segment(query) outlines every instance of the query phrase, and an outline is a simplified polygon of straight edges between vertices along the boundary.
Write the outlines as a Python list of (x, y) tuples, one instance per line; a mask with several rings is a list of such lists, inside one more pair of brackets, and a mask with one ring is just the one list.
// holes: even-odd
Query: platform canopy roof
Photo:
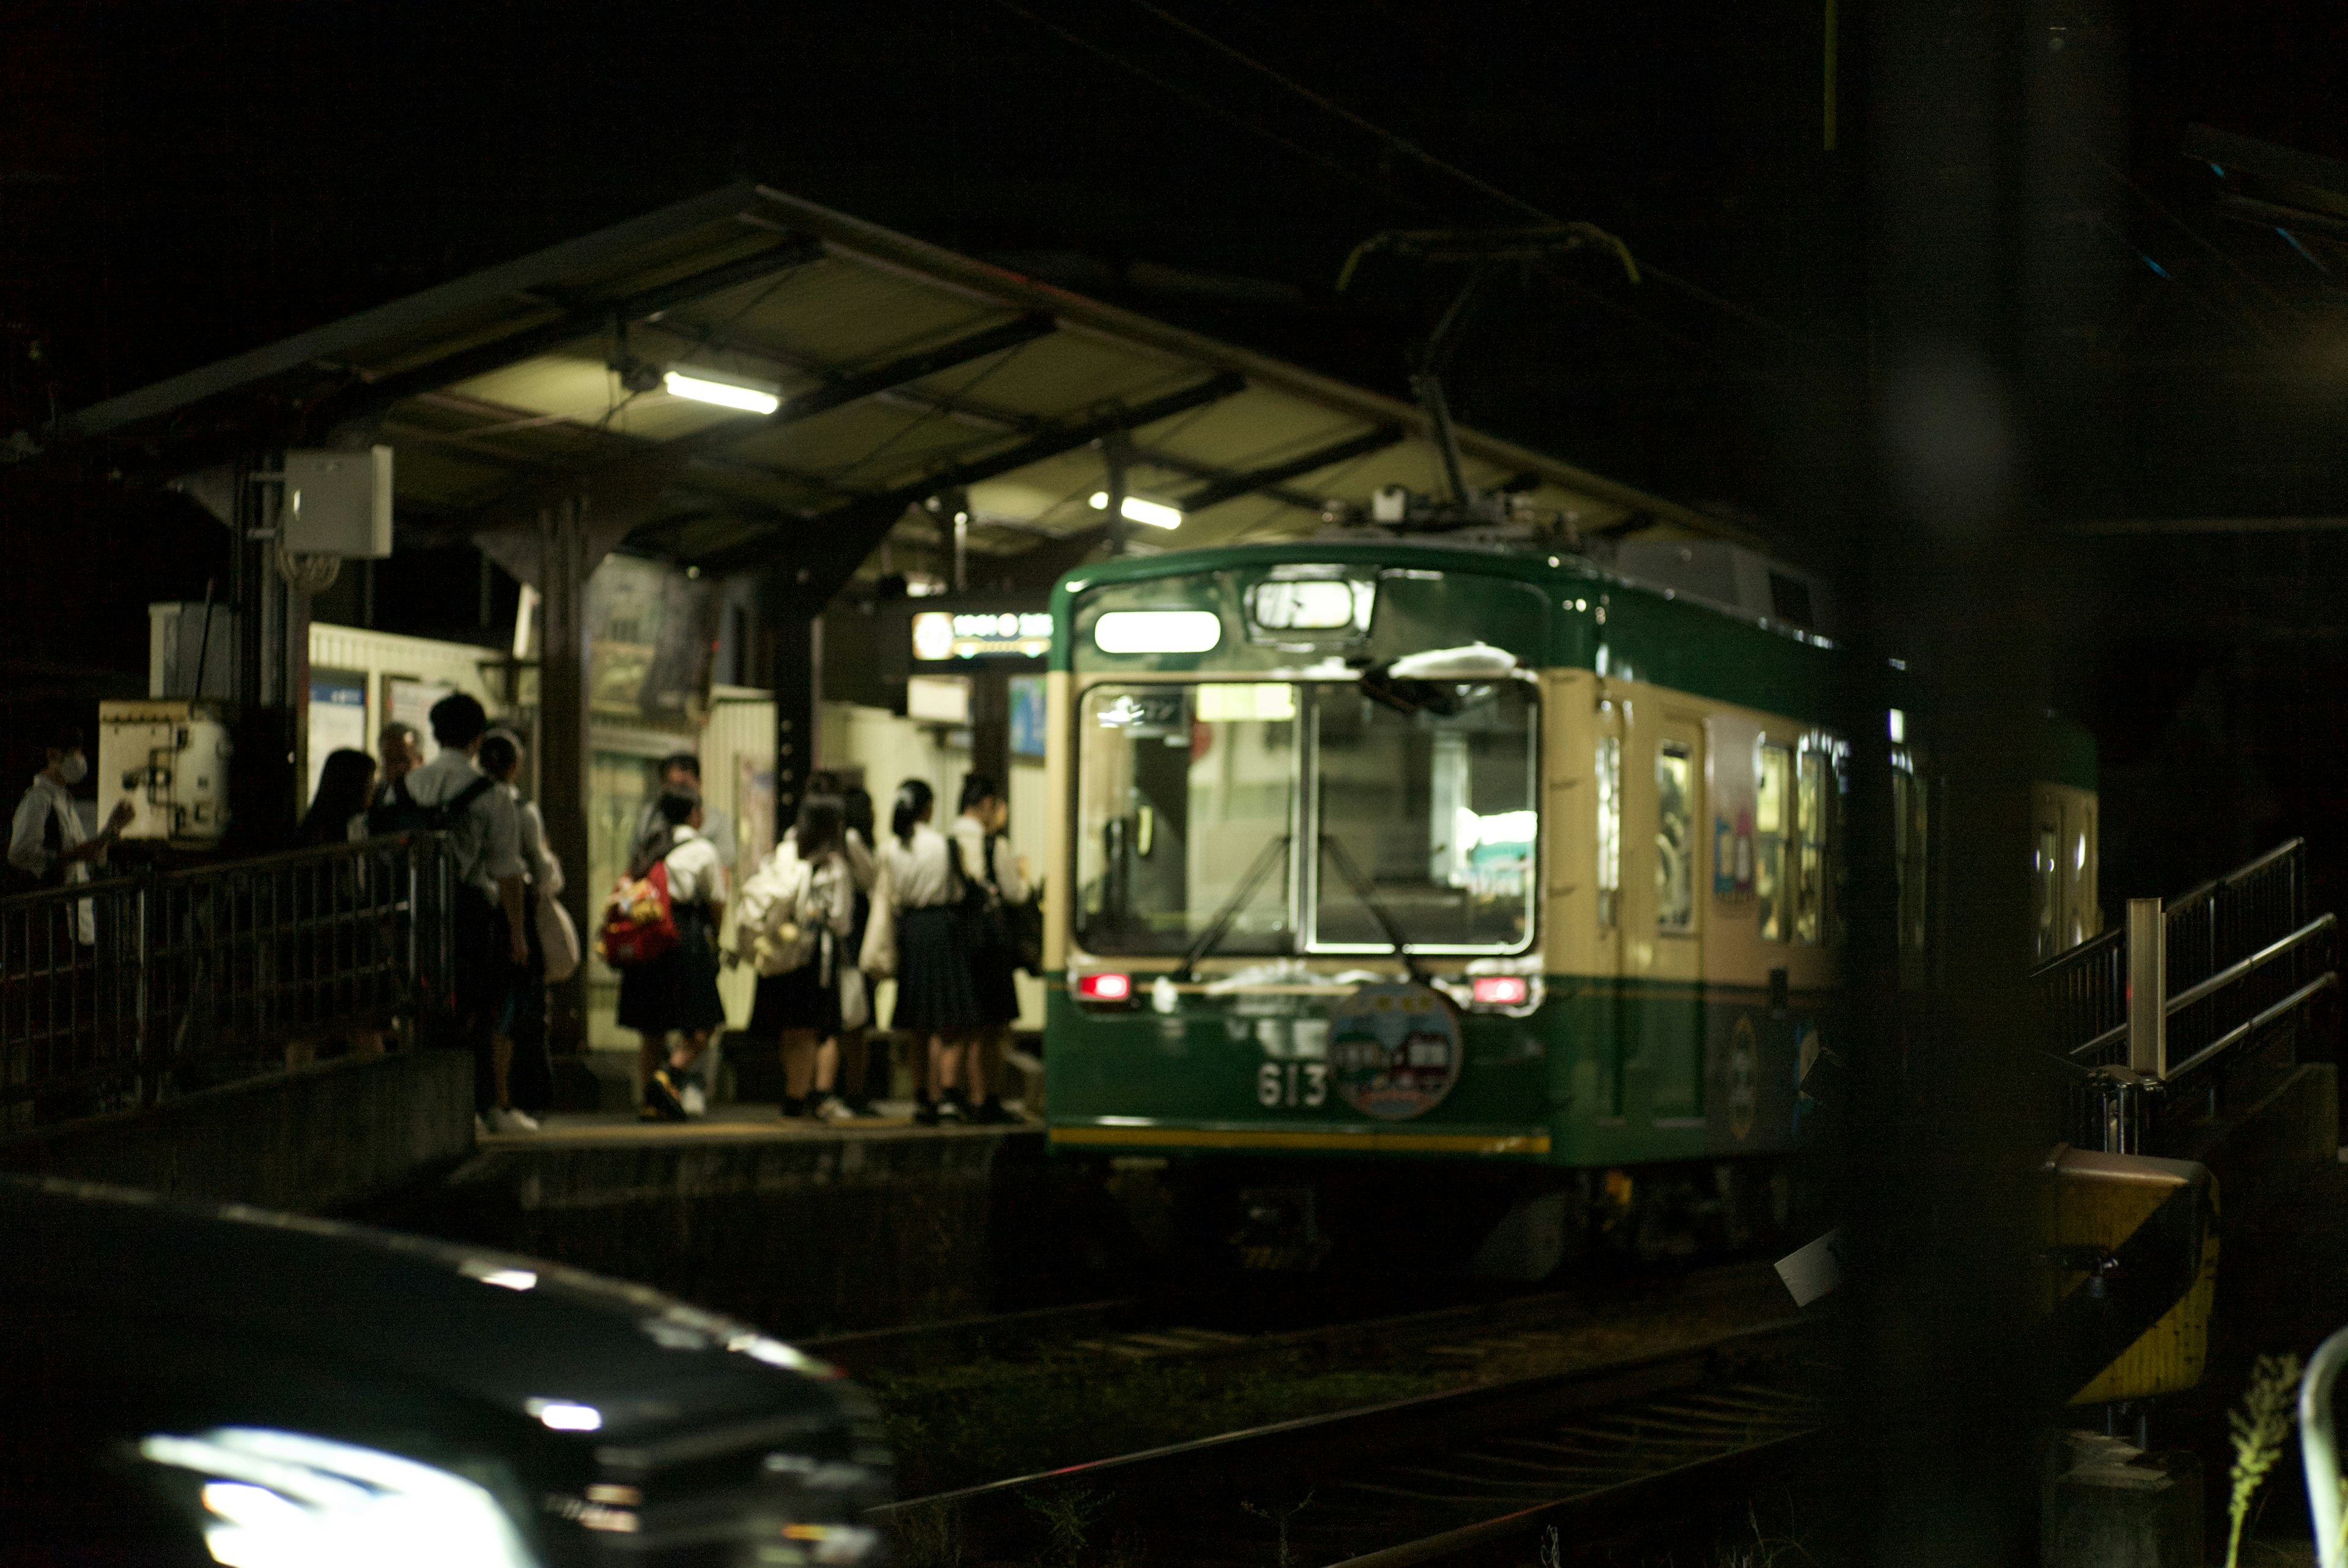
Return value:
[[(786, 566), (828, 597), (893, 529), (934, 542), (946, 511), (967, 511), (973, 548), (1029, 559), (1025, 578), (1054, 576), (1099, 538), (1109, 452), (1123, 453), (1130, 494), (1181, 510), (1178, 530), (1133, 530), (1167, 548), (1303, 535), (1321, 528), (1333, 504), (1362, 503), (1384, 485), (1441, 491), (1440, 458), (1422, 413), (1405, 403), (1045, 284), (774, 190), (748, 183), (714, 192), (80, 410), (66, 421), (69, 436), (114, 447), (118, 461), (175, 476), (286, 446), (392, 446), (401, 521), (472, 536), (525, 579), (534, 575), (538, 518), (549, 507), (582, 498), (593, 545), (629, 548), (714, 570)], [(1653, 524), (1735, 538), (1717, 520), (1498, 438), (1464, 429), (1458, 438), (1470, 483), (1512, 489), (1590, 532)], [(781, 400), (771, 415), (736, 411), (671, 395), (662, 378), (671, 371), (771, 387)]]

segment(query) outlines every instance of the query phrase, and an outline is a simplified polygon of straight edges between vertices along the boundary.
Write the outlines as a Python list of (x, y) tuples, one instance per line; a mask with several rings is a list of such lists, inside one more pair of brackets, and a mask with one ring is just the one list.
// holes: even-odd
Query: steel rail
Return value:
[(1392, 1460), (1500, 1433), (1699, 1386), (1725, 1357), (1784, 1348), (1807, 1327), (1802, 1317), (1784, 1318), (1615, 1362), (1421, 1395), (1344, 1411), (1308, 1417), (898, 1501), (873, 1509), (866, 1516), (880, 1524), (901, 1523), (924, 1512), (977, 1521), (1017, 1521), (1026, 1499), (1055, 1490), (1107, 1487), (1124, 1500), (1189, 1500), (1219, 1492), (1233, 1495), (1285, 1477)]
[(1817, 1431), (1806, 1431), (1771, 1439), (1726, 1453), (1708, 1456), (1655, 1472), (1344, 1560), (1332, 1568), (1417, 1568), (1459, 1557), (1481, 1556), (1488, 1549), (1518, 1538), (1570, 1528), (1581, 1538), (1636, 1515), (1651, 1516), (1653, 1510), (1691, 1491), (1729, 1488), (1788, 1462), (1816, 1440)]

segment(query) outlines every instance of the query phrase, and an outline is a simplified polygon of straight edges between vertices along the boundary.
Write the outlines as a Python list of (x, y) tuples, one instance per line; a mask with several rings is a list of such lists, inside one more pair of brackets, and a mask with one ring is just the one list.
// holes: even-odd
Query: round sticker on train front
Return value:
[(1447, 999), (1430, 988), (1414, 984), (1365, 985), (1334, 1008), (1330, 1015), (1329, 1065), (1340, 1098), (1361, 1113), (1382, 1120), (1399, 1121), (1419, 1116), (1443, 1102), (1457, 1082), (1462, 1053), (1458, 1016)]

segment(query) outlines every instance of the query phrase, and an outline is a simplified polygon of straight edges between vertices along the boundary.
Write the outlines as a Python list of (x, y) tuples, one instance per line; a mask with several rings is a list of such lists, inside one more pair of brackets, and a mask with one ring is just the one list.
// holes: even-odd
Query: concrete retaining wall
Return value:
[(386, 1223), (536, 1255), (641, 1282), (788, 1334), (888, 1326), (989, 1311), (1058, 1285), (1041, 1275), (1069, 1266), (1070, 1233), (1099, 1223), (1084, 1213), (1086, 1194), (1045, 1158), (1041, 1131), (922, 1131), (798, 1135), (705, 1123), (651, 1138), (623, 1129), (605, 1138), (573, 1133), (489, 1145), (429, 1198), (439, 1213), (385, 1215)]
[(304, 1213), (340, 1211), (400, 1189), (459, 1161), (473, 1150), (473, 1061), (468, 1053), (410, 1050), (370, 1061), (345, 1061), (193, 1093), (145, 1112), (98, 1118), (0, 1141), (0, 1170), (63, 1175), (146, 1189), (170, 1195), (238, 1202)]

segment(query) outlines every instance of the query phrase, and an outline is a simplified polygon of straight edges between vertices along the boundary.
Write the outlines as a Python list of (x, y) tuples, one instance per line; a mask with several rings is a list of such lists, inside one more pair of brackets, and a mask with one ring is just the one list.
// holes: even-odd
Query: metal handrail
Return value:
[(2246, 1038), (2277, 1020), (2320, 992), (2337, 983), (2338, 977), (2335, 971), (2328, 971), (2231, 1030), (2182, 1062), (2169, 1068), (2165, 1081), (2173, 1081)]
[(2219, 877), (2211, 879), (2165, 903), (2163, 912), (2166, 917), (2184, 912), (2209, 899), (2227, 887), (2244, 880), (2272, 864), (2303, 849), (2306, 842), (2303, 837), (2294, 837)]
[(2070, 1049), (2067, 1054), (2067, 1058), (2077, 1058), (2096, 1050), (2108, 1049), (2125, 1041), (2130, 1026), (2124, 1021), (2085, 1043)]
[(290, 1043), (440, 1017), (448, 1009), (452, 975), (450, 858), (438, 834), (416, 832), (165, 871), (155, 868), (0, 898), (0, 1130), (15, 1130), (93, 1113), (147, 1107), (175, 1093), (273, 1070)]
[(2170, 1015), (2230, 984), (2337, 923), (2335, 916), (2328, 912), (2276, 942), (2166, 1000), (2165, 1011)]

